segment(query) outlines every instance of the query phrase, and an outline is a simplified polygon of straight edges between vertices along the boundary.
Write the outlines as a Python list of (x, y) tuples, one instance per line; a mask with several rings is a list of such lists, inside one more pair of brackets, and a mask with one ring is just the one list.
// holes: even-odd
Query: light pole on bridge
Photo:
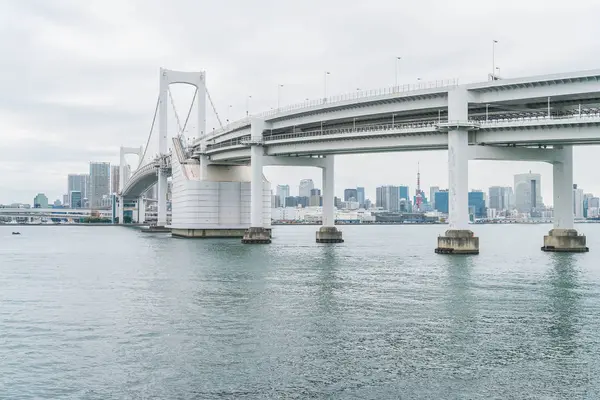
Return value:
[(277, 110), (279, 110), (280, 106), (281, 92), (281, 88), (285, 85), (281, 84), (278, 84), (278, 89), (277, 106)]
[(324, 102), (328, 101), (327, 100), (327, 76), (330, 75), (330, 72), (326, 71), (324, 73)]
[(251, 98), (252, 100), (252, 96), (250, 95), (248, 95), (246, 99), (246, 114), (247, 118), (249, 115), (249, 104)]
[(395, 59), (395, 87), (397, 90), (398, 86), (398, 66), (399, 62), (401, 59), (401, 57), (397, 56)]
[(495, 63), (495, 46), (498, 42), (498, 40), (493, 39), (492, 48), (492, 65), (493, 63), (492, 70), (492, 80), (495, 80), (495, 70), (496, 72)]

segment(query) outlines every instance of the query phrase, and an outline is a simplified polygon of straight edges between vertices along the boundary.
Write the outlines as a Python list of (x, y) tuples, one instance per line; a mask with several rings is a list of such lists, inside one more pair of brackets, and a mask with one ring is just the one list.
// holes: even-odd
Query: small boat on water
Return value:
[(12, 232), (12, 235), (20, 235), (20, 232)]

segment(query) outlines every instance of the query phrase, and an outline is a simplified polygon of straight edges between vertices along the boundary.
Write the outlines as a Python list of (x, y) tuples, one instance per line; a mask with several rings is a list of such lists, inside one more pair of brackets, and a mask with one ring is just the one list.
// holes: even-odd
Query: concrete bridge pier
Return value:
[(586, 252), (590, 250), (586, 245), (586, 237), (579, 234), (574, 228), (573, 205), (573, 154), (572, 145), (564, 145), (561, 149), (557, 149), (561, 156), (561, 161), (553, 163), (553, 191), (554, 213), (554, 226), (544, 238), (544, 244), (540, 250), (550, 252)]
[(343, 243), (342, 232), (335, 227), (335, 215), (334, 184), (334, 155), (327, 155), (324, 160), (324, 165), (322, 169), (323, 191), (322, 225), (316, 233), (316, 243)]
[(468, 132), (472, 127), (468, 120), (468, 94), (465, 88), (457, 88), (448, 92), (448, 112), (449, 118), (448, 127), (448, 139), (449, 201), (449, 228), (443, 236), (439, 236), (435, 252), (439, 254), (479, 254), (479, 240), (469, 228), (468, 203), (468, 163), (469, 159)]
[(119, 196), (118, 199), (118, 219), (119, 217), (118, 223), (121, 225), (125, 224), (124, 223), (124, 200), (123, 196)]
[(271, 230), (264, 228), (263, 191), (263, 179), (264, 149), (262, 143), (262, 135), (265, 128), (265, 121), (254, 118), (251, 122), (251, 219), (250, 227), (246, 230), (242, 239), (242, 243), (247, 244), (267, 244), (271, 243)]
[(137, 218), (137, 223), (144, 223), (145, 221), (145, 215), (146, 207), (145, 200), (141, 195), (138, 199), (137, 204), (137, 209), (138, 213)]

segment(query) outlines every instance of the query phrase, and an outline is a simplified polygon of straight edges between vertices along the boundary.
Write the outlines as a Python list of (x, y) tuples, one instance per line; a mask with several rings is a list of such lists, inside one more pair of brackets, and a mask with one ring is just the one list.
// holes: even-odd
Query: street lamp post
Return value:
[(249, 105), (250, 99), (253, 97), (250, 95), (248, 95), (246, 99), (246, 114), (248, 118), (249, 115)]
[(330, 75), (330, 72), (326, 71), (324, 73), (324, 102), (328, 101), (327, 100), (327, 76)]
[(395, 87), (397, 90), (398, 84), (398, 66), (399, 62), (401, 59), (402, 58), (397, 56), (395, 60)]
[(285, 85), (281, 84), (278, 84), (278, 89), (277, 106), (278, 111), (280, 107), (281, 90), (281, 88)]
[(498, 73), (498, 77), (499, 77), (501, 72), (500, 67), (495, 67), (495, 69)]
[(492, 62), (493, 66), (492, 71), (492, 80), (495, 80), (495, 75), (494, 75), (496, 70), (495, 65), (495, 46), (498, 42), (499, 41), (494, 39), (492, 45)]

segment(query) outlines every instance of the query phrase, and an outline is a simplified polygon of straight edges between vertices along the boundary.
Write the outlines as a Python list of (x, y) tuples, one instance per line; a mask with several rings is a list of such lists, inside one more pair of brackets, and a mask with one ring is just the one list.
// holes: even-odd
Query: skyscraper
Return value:
[(437, 186), (434, 186), (430, 187), (430, 194), (429, 199), (431, 203), (431, 208), (435, 210), (435, 192), (436, 194), (439, 190), (439, 187)]
[(356, 188), (357, 192), (357, 200), (359, 204), (360, 207), (365, 207), (365, 191), (364, 187), (358, 187)]
[(440, 191), (436, 192), (435, 197), (436, 210), (442, 213), (447, 214), (449, 213), (449, 195), (448, 190), (438, 190)]
[(290, 192), (289, 185), (278, 185), (276, 189), (276, 194), (279, 198), (279, 203), (281, 207), (285, 206), (285, 199), (290, 196)]
[(48, 208), (48, 199), (46, 195), (42, 193), (38, 193), (33, 200), (34, 208)]
[(410, 200), (409, 191), (409, 187), (407, 186), (402, 186), (402, 185), (398, 187), (399, 189), (399, 198), (401, 199), (405, 199), (408, 201)]
[(543, 203), (541, 193), (541, 175), (529, 172), (525, 174), (518, 174), (514, 176), (515, 205), (518, 211), (528, 213), (538, 210), (543, 207)]
[[(72, 191), (76, 191), (80, 192), (82, 199), (88, 198), (89, 180), (89, 174), (68, 174), (68, 187), (67, 189), (68, 203), (71, 204), (70, 194)], [(81, 207), (84, 207), (83, 201)]]
[(499, 211), (506, 210), (510, 209), (510, 199), (512, 191), (512, 188), (509, 187), (493, 186), (489, 188), (489, 202), (488, 207)]
[(103, 196), (108, 196), (110, 193), (110, 163), (106, 162), (90, 162), (90, 192), (88, 196), (90, 208), (98, 208), (102, 207), (102, 202)]
[(322, 198), (320, 189), (312, 189), (310, 193), (309, 204), (309, 206), (321, 206), (322, 204)]
[(394, 186), (382, 186), (376, 188), (376, 206), (384, 209), (391, 212), (395, 212), (399, 211), (400, 203), (400, 195), (402, 187)]
[(71, 191), (69, 195), (71, 200), (70, 208), (76, 209), (77, 208), (81, 208), (83, 207), (83, 203), (82, 196), (80, 191)]
[(352, 201), (357, 201), (358, 203), (358, 194), (357, 189), (348, 188), (350, 189), (344, 189), (344, 201), (351, 201), (351, 199), (353, 199)]
[(115, 166), (111, 166), (110, 172), (111, 186), (111, 193), (118, 193), (120, 189), (119, 185), (120, 173), (120, 167), (117, 165), (113, 165)]
[(315, 188), (314, 187), (314, 183), (312, 179), (303, 179), (300, 181), (299, 188), (299, 197), (310, 197), (310, 191)]

